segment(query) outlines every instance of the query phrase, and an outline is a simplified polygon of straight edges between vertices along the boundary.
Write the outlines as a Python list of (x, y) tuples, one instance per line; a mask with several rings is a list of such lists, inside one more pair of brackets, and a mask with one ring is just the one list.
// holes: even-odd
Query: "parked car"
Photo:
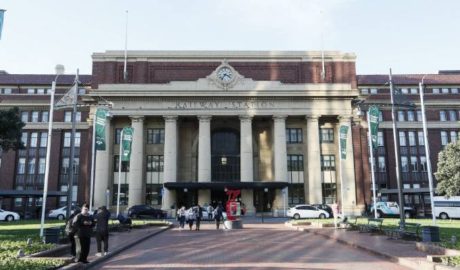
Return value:
[(166, 211), (160, 210), (161, 209), (156, 209), (148, 205), (134, 205), (128, 209), (128, 216), (132, 218), (150, 217), (151, 218), (166, 218), (167, 214)]
[[(55, 218), (59, 220), (63, 220), (66, 218), (67, 210), (67, 206), (62, 207), (57, 209), (51, 210), (50, 211), (48, 214), (48, 218)], [(76, 210), (80, 210), (80, 208), (76, 206), (72, 206), (71, 210), (71, 214)]]
[(325, 204), (313, 204), (311, 205), (317, 208), (325, 211), (328, 212), (329, 216), (329, 217), (333, 217), (334, 215), (333, 216), (333, 211), (331, 207), (329, 205)]
[(287, 216), (295, 219), (304, 218), (321, 218), (321, 219), (330, 217), (328, 212), (324, 210), (318, 208), (311, 205), (297, 205), (287, 210)]
[(0, 220), (8, 221), (9, 222), (17, 220), (20, 220), (20, 215), (17, 213), (16, 212), (8, 211), (0, 209)]
[[(397, 202), (377, 202), (376, 205), (377, 213), (377, 217), (380, 218), (386, 216), (399, 216), (400, 214), (400, 210), (399, 206)], [(414, 216), (415, 216), (415, 212), (414, 208), (409, 206), (405, 206), (404, 209), (404, 214), (405, 218), (410, 218)], [(370, 210), (370, 215), (373, 215), (374, 211), (374, 207), (375, 206), (371, 205)]]

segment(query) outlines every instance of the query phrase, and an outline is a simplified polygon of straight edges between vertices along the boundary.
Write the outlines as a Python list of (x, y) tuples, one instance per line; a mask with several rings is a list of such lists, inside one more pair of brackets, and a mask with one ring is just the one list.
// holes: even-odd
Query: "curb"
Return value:
[(139, 239), (135, 239), (127, 244), (111, 252), (104, 256), (98, 258), (87, 264), (77, 263), (72, 263), (63, 267), (58, 269), (69, 270), (84, 269), (88, 269), (92, 268), (101, 263), (117, 255), (123, 251), (132, 247), (144, 241), (173, 227), (173, 224), (169, 224), (168, 226), (163, 227), (159, 230), (151, 233), (144, 236)]

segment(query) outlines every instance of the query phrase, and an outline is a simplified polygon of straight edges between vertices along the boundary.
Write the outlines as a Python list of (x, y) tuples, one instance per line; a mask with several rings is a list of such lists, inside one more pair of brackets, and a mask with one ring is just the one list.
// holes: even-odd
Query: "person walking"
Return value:
[(195, 208), (196, 225), (196, 230), (200, 230), (200, 226), (201, 220), (203, 216), (203, 208), (198, 204)]
[(89, 208), (87, 203), (83, 204), (81, 209), (81, 213), (75, 216), (73, 220), (73, 226), (75, 230), (76, 255), (75, 262), (81, 262), (86, 264), (88, 262), (87, 258), (90, 250), (90, 245), (92, 230), (94, 226), (94, 222), (93, 218), (89, 213)]
[(196, 217), (195, 214), (195, 212), (192, 206), (191, 208), (187, 210), (187, 222), (189, 226), (189, 228), (191, 231)]
[(180, 229), (184, 229), (186, 215), (186, 211), (184, 206), (183, 206), (178, 210), (177, 214), (179, 223), (179, 227)]
[(65, 231), (67, 235), (71, 245), (70, 246), (70, 253), (73, 258), (77, 257), (76, 256), (76, 251), (75, 234), (75, 229), (73, 225), (73, 220), (76, 215), (80, 213), (80, 210), (77, 209), (71, 214), (66, 223)]
[(212, 223), (213, 215), (213, 210), (214, 210), (211, 204), (210, 203), (207, 207), (208, 218)]
[(214, 211), (214, 217), (216, 224), (216, 229), (219, 229), (220, 223), (221, 218), (222, 220), (223, 212), (223, 208), (221, 203), (220, 202)]
[[(109, 233), (108, 222), (110, 218), (110, 213), (107, 209), (106, 206), (101, 206), (98, 210), (96, 216), (95, 214), (94, 220), (96, 224), (96, 231), (97, 251), (96, 256), (101, 257), (99, 256), (106, 255), (107, 255), (108, 251)], [(104, 253), (102, 253), (102, 242), (104, 242)]]

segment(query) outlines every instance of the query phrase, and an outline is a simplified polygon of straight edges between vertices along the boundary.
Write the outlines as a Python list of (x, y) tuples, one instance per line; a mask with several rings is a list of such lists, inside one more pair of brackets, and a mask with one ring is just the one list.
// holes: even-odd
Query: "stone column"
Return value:
[(199, 131), (198, 154), (198, 182), (211, 182), (211, 145), (210, 124), (211, 116), (198, 116), (199, 122)]
[(129, 206), (141, 204), (145, 203), (145, 191), (144, 162), (145, 158), (144, 153), (144, 116), (131, 116), (131, 122), (132, 120), (131, 126), (133, 129), (132, 152), (131, 155), (129, 177), (129, 199), (128, 204)]
[[(164, 153), (164, 168), (163, 181), (164, 183), (173, 182), (177, 182), (177, 116), (164, 116), (165, 122), (165, 130)], [(176, 205), (176, 194), (175, 190), (170, 190), (166, 187), (164, 190), (162, 208), (164, 210), (171, 211), (171, 206)], [(174, 217), (175, 210), (169, 213), (170, 217), (172, 213)]]
[[(340, 156), (340, 149), (338, 144), (337, 148), (338, 158), (340, 165), (341, 171), (338, 172), (342, 174), (342, 181), (344, 182), (339, 183), (338, 188), (343, 188), (343, 198), (340, 200), (343, 204), (343, 208), (344, 214), (356, 214), (355, 211), (358, 211), (356, 204), (355, 176), (354, 164), (353, 145), (351, 126), (351, 116), (340, 116), (339, 119), (339, 130), (341, 125), (345, 125), (349, 127), (348, 130), (346, 144), (346, 159), (341, 161)], [(337, 190), (338, 194), (341, 194), (341, 189)]]
[(253, 142), (252, 133), (252, 117), (248, 116), (240, 116), (240, 174), (241, 182), (253, 182), (253, 177), (254, 173), (253, 168), (253, 153), (252, 140)]
[[(112, 168), (112, 151), (113, 147), (112, 132), (112, 118), (107, 116), (105, 130), (106, 150), (102, 151), (96, 151), (95, 169), (94, 194), (94, 208), (105, 205), (109, 208), (110, 207), (107, 203), (106, 193), (107, 189), (112, 190), (111, 179), (113, 177)], [(109, 204), (110, 204), (112, 197), (111, 195), (109, 198)], [(112, 195), (112, 193), (109, 194)]]
[(322, 189), (321, 166), (321, 147), (319, 135), (319, 116), (314, 115), (306, 116), (307, 122), (307, 153), (308, 175), (308, 190), (309, 198), (308, 202), (311, 204), (316, 203), (322, 203)]
[[(274, 168), (275, 166), (274, 177), (275, 181), (286, 182), (288, 181), (287, 165), (286, 130), (286, 126), (285, 122), (286, 120), (286, 116), (282, 115), (273, 116), (274, 120)], [(283, 208), (283, 195), (281, 189), (277, 189), (275, 193), (275, 198), (273, 202), (273, 210), (274, 216), (278, 216), (281, 212)]]

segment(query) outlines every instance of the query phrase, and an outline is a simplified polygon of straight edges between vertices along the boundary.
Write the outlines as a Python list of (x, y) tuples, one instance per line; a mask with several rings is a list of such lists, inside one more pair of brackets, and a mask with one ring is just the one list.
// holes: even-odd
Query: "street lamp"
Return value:
[(48, 190), (49, 175), (50, 155), (51, 145), (52, 133), (52, 129), (54, 109), (54, 99), (56, 87), (56, 83), (59, 75), (63, 74), (65, 69), (63, 65), (58, 64), (55, 68), (56, 77), (52, 83), (52, 86), (50, 94), (51, 95), (50, 100), (50, 104), (48, 124), (47, 145), (46, 157), (45, 164), (45, 170), (44, 183), (42, 203), (41, 223), (40, 226), (40, 237), (42, 238), (43, 236), (46, 207), (46, 202)]
[(185, 194), (185, 204), (187, 208), (188, 206), (188, 195), (187, 197), (188, 193), (187, 194), (188, 190), (189, 189), (185, 188), (183, 190)]
[(268, 192), (268, 188), (264, 188), (263, 200), (261, 201), (263, 201), (262, 210), (262, 223), (264, 223), (264, 214), (266, 203), (265, 201), (267, 200), (265, 199)]

